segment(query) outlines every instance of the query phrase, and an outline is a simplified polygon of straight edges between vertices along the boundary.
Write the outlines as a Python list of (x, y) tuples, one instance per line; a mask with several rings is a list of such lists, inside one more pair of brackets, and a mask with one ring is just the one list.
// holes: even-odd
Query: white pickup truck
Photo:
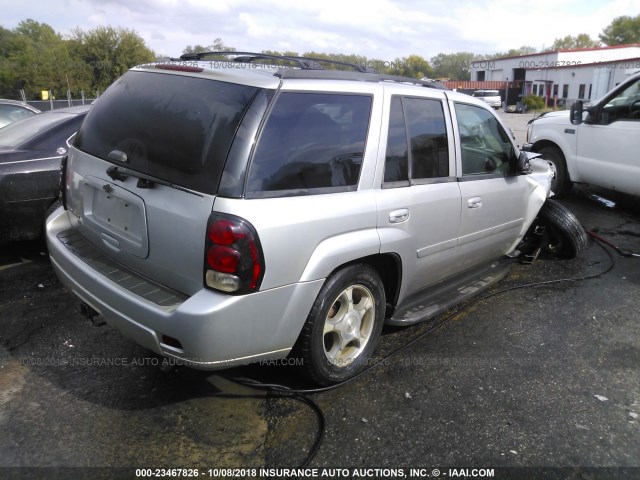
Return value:
[(568, 191), (573, 183), (585, 183), (640, 197), (640, 73), (636, 73), (593, 104), (583, 105), (582, 101), (575, 102), (570, 111), (550, 112), (529, 121), (527, 133), (527, 143), (522, 149), (540, 153), (548, 161), (555, 173), (552, 190), (557, 197)]

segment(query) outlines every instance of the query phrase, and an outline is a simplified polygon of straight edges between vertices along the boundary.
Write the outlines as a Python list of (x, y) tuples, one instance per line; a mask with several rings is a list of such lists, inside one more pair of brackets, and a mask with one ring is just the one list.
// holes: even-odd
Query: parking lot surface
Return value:
[(515, 136), (516, 144), (521, 147), (526, 141), (527, 122), (540, 115), (540, 112), (514, 113), (508, 113), (501, 109), (496, 111), (498, 115), (512, 131)]
[[(640, 257), (626, 257), (593, 242), (576, 260), (539, 259), (531, 265), (515, 264), (509, 276), (481, 298), (460, 309), (413, 328), (385, 328), (373, 369), (352, 382), (332, 390), (296, 398), (243, 387), (232, 380), (239, 377), (300, 388), (309, 387), (290, 363), (251, 366), (217, 373), (200, 372), (185, 368), (160, 368), (161, 361), (108, 326), (80, 316), (78, 303), (55, 278), (42, 243), (23, 243), (4, 248), (0, 254), (0, 477), (21, 474), (9, 467), (123, 467), (122, 478), (134, 478), (134, 468), (296, 467), (306, 459), (321, 430), (320, 416), (303, 399), (312, 399), (324, 415), (324, 437), (309, 465), (318, 468), (397, 467), (572, 467), (574, 473), (585, 467), (640, 467)], [(588, 229), (625, 250), (640, 253), (640, 214), (637, 208), (604, 202), (607, 192), (578, 187), (564, 202)], [(630, 473), (614, 469), (593, 478), (619, 478)]]

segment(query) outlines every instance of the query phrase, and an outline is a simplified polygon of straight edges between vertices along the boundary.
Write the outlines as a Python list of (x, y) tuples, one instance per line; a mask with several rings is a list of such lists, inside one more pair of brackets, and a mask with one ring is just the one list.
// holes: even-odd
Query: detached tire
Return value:
[(556, 197), (561, 197), (569, 192), (572, 186), (569, 177), (565, 160), (562, 153), (557, 147), (547, 146), (542, 148), (539, 152), (544, 160), (548, 162), (554, 173), (554, 177), (550, 188)]
[(561, 204), (552, 199), (547, 199), (540, 211), (537, 218), (537, 223), (545, 228), (545, 243), (544, 247), (546, 251), (556, 256), (564, 258), (574, 258), (587, 246), (587, 236), (584, 229), (574, 214)]
[(377, 345), (384, 320), (386, 304), (384, 287), (377, 272), (367, 265), (360, 264), (350, 266), (338, 271), (327, 280), (314, 303), (292, 354), (301, 358), (304, 368), (313, 381), (321, 385), (329, 385), (348, 380), (364, 370)]

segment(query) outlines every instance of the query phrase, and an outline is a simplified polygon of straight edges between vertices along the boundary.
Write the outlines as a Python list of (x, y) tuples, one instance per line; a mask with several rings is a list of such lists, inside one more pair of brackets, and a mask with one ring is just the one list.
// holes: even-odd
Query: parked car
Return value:
[(477, 90), (473, 92), (472, 96), (478, 98), (482, 100), (495, 109), (499, 109), (502, 105), (502, 101), (498, 90)]
[(528, 109), (527, 105), (523, 102), (523, 95), (519, 94), (521, 95), (518, 95), (518, 99), (516, 104), (510, 104), (505, 107), (505, 112), (510, 113), (526, 113)]
[(546, 113), (530, 121), (528, 125), (526, 149), (541, 153), (553, 168), (555, 174), (552, 189), (556, 195), (565, 194), (571, 187), (571, 183), (585, 183), (640, 197), (640, 162), (638, 161), (640, 149), (640, 72), (621, 83), (599, 100), (585, 106), (582, 101), (576, 102), (570, 110)]
[(429, 319), (503, 278), (512, 259), (504, 256), (532, 243), (574, 257), (587, 241), (576, 218), (559, 204), (548, 200), (551, 177), (549, 165), (518, 149), (495, 113), (482, 101), (417, 80), (359, 71), (320, 70), (299, 58), (299, 68), (235, 68), (235, 64), (197, 62), (207, 54), (193, 54), (182, 63), (157, 63), (134, 68), (122, 76), (94, 103), (63, 163), (63, 205), (47, 220), (47, 239), (52, 265), (63, 283), (104, 319), (146, 348), (195, 368), (214, 369), (296, 355), (313, 380), (325, 385), (352, 378), (370, 362), (383, 324), (406, 325)]
[(70, 140), (78, 129), (89, 107), (85, 106), (59, 109), (20, 120), (0, 129), (0, 219), (0, 242), (4, 243), (12, 241), (35, 239), (43, 234), (45, 214), (59, 196), (59, 180), (60, 160), (66, 154)]
[(6, 99), (0, 99), (0, 128), (19, 120), (30, 117), (41, 112), (36, 108), (31, 106), (24, 102)]
[(518, 113), (526, 113), (528, 110), (528, 108), (524, 101), (524, 98), (522, 94), (518, 94), (518, 100), (517, 102), (515, 111)]

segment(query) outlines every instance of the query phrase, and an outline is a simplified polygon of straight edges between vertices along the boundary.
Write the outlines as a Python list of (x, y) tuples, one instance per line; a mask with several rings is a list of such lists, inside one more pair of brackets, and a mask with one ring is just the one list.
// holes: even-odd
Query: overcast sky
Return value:
[(0, 0), (0, 25), (11, 30), (22, 20), (30, 18), (50, 25), (58, 32), (66, 36), (75, 26), (87, 30), (103, 25), (119, 26), (135, 30), (158, 55), (179, 56), (187, 45), (209, 45), (219, 36), (226, 44), (240, 50), (254, 51), (269, 50), (308, 52), (352, 53), (388, 61), (415, 53), (428, 59), (437, 54), (469, 51), (479, 54), (490, 54), (526, 45), (540, 49), (550, 46), (556, 38), (587, 32), (594, 39), (616, 16), (640, 14), (638, 0), (479, 0), (469, 1), (401, 0), (392, 2), (387, 0), (354, 1), (344, 0), (210, 0), (26, 0), (18, 1)]

